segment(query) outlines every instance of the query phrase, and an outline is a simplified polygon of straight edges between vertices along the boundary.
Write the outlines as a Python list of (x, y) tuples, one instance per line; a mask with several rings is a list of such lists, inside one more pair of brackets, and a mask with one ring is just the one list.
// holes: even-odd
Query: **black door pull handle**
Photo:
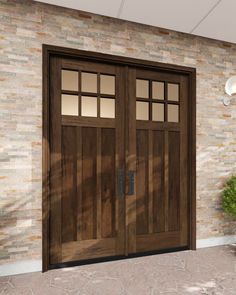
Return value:
[(135, 190), (135, 171), (128, 171), (128, 195), (133, 195)]
[(124, 181), (124, 169), (118, 169), (117, 178), (117, 184), (118, 196), (120, 197), (124, 197), (125, 192), (124, 191), (125, 184)]

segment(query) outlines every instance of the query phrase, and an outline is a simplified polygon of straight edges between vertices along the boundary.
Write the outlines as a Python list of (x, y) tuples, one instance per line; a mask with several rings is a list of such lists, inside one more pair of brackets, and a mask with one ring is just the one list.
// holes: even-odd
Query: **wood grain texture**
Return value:
[(77, 240), (77, 210), (74, 209), (77, 208), (77, 140), (76, 127), (63, 127), (62, 130), (62, 222), (62, 243)]
[[(161, 244), (164, 248), (181, 246), (187, 246), (188, 224), (189, 217), (186, 209), (188, 203), (187, 184), (188, 180), (187, 169), (187, 161), (188, 155), (187, 151), (188, 137), (187, 129), (188, 123), (187, 101), (188, 93), (184, 76), (174, 73), (166, 73), (139, 69), (130, 71), (130, 80), (129, 87), (136, 87), (135, 83), (136, 79), (143, 79), (149, 81), (149, 87), (153, 81), (165, 81), (164, 105), (164, 114), (165, 122), (153, 122), (151, 116), (153, 99), (150, 99), (153, 91), (149, 88), (149, 98), (142, 99), (135, 96), (135, 90), (129, 90), (131, 94), (129, 98), (132, 102), (141, 101), (147, 101), (149, 104), (149, 121), (137, 120), (132, 115), (132, 120), (136, 120), (129, 127), (129, 134), (133, 134), (133, 127), (136, 131), (136, 138), (134, 138), (136, 146), (136, 154), (132, 158), (132, 163), (136, 163), (136, 219), (136, 231), (131, 231), (129, 235), (136, 236), (128, 239), (136, 242), (135, 251), (152, 251), (159, 248)], [(168, 83), (177, 83), (180, 88), (180, 100), (174, 104), (178, 105), (180, 110), (180, 122), (176, 123), (172, 123), (168, 122), (168, 106), (173, 103), (168, 100)], [(171, 232), (175, 232), (177, 236), (175, 240), (171, 246), (169, 238)], [(162, 237), (163, 241), (159, 241), (158, 234)], [(146, 237), (142, 240), (138, 237), (141, 235)], [(131, 109), (128, 116), (131, 121)], [(169, 241), (165, 247), (165, 240)]]
[(80, 127), (76, 127), (76, 131), (77, 155), (77, 169), (76, 173), (77, 177), (77, 220), (77, 240), (82, 240), (82, 232), (83, 228), (82, 219), (82, 128)]
[[(181, 105), (180, 112), (180, 123), (181, 127), (180, 140), (180, 153), (181, 157), (180, 166), (180, 196), (184, 195), (188, 195), (188, 187), (190, 176), (190, 168), (188, 158), (189, 160), (188, 148), (189, 142), (187, 141), (190, 127), (187, 122), (188, 122), (188, 118), (185, 114), (189, 114), (188, 110), (189, 108), (188, 92), (189, 88), (188, 77), (181, 77), (180, 94)], [(181, 215), (180, 213), (179, 219), (181, 230), (181, 242), (189, 243), (191, 238), (189, 233), (190, 233), (191, 222), (189, 222), (191, 213), (189, 209), (190, 209), (190, 204), (191, 200), (189, 197), (184, 199), (180, 199), (180, 209)]]
[(50, 73), (50, 60), (49, 55), (47, 50), (43, 49), (43, 63), (42, 67), (43, 79), (43, 87), (42, 91), (43, 95), (43, 112), (42, 141), (42, 266), (43, 272), (47, 271), (50, 263), (50, 252), (49, 231), (50, 225), (49, 221), (50, 213), (50, 200), (49, 196), (50, 192), (50, 188), (49, 184), (50, 178), (50, 148), (49, 141), (50, 143), (49, 124), (49, 117), (50, 119), (49, 110), (49, 104), (50, 104), (48, 96), (50, 87), (49, 77)]
[(50, 122), (50, 175), (51, 173), (50, 182), (50, 230), (49, 234), (50, 238), (50, 264), (59, 263), (61, 260), (61, 188), (61, 173), (62, 175), (61, 166), (61, 111), (60, 94), (61, 82), (60, 75), (58, 75), (60, 68), (60, 59), (54, 58), (51, 62), (51, 81), (54, 81), (50, 85), (51, 96), (50, 105), (50, 114), (51, 121)]
[[(52, 187), (47, 191), (47, 181), (44, 182), (44, 199), (43, 204), (44, 212), (50, 208), (50, 224), (48, 215), (44, 214), (43, 234), (44, 240), (43, 249), (44, 271), (52, 263), (109, 256), (147, 251), (168, 248), (175, 245), (188, 246), (194, 249), (195, 245), (195, 139), (196, 135), (195, 124), (195, 78), (196, 74), (194, 69), (118, 57), (49, 46), (44, 46), (44, 56), (47, 66), (50, 60), (52, 66), (50, 76), (54, 73), (55, 77), (49, 91), (49, 87), (44, 89), (44, 125), (44, 134), (46, 139), (50, 130), (50, 149), (55, 153), (47, 156), (47, 144), (44, 145), (44, 152), (43, 172), (46, 180), (50, 177), (46, 174), (50, 171)], [(92, 118), (81, 118), (70, 116), (57, 116), (60, 112), (60, 103), (56, 98), (61, 97), (56, 86), (60, 85), (60, 69), (61, 65), (74, 69), (102, 71), (116, 75), (116, 119)], [(190, 111), (193, 116), (186, 116), (185, 123), (189, 131), (182, 132), (183, 126), (177, 123), (136, 121), (135, 114), (135, 81), (136, 75), (140, 78), (157, 79), (161, 78), (168, 82), (176, 82), (187, 85), (182, 87), (184, 100), (188, 99), (188, 105), (184, 105), (184, 112)], [(167, 167), (169, 159), (174, 167), (178, 166), (175, 158), (171, 158), (168, 149), (169, 136), (171, 132), (180, 134), (180, 142), (186, 140), (187, 146), (188, 179), (184, 182), (180, 177), (180, 191), (187, 192), (189, 196), (189, 203), (179, 209), (187, 212), (186, 220), (189, 225), (183, 229), (187, 233), (179, 235), (176, 239), (176, 230), (168, 232), (169, 205), (163, 201), (163, 191), (169, 202), (169, 183), (167, 190), (162, 187), (167, 179), (173, 176)], [(136, 171), (136, 135), (137, 129), (147, 133), (147, 171), (145, 207), (147, 208), (147, 223), (139, 226), (147, 228), (147, 234), (138, 234), (137, 219), (136, 186), (134, 195), (128, 196), (124, 199), (117, 199), (116, 193), (117, 187), (105, 172), (104, 184), (102, 188), (102, 170), (107, 171), (113, 165), (115, 181), (117, 168), (125, 168), (126, 174), (130, 170)], [(59, 192), (61, 184), (59, 180), (61, 157), (66, 164), (63, 169), (68, 188), (75, 182), (76, 189), (72, 189), (72, 202), (76, 209), (73, 218), (69, 217), (68, 228), (73, 228), (72, 233), (62, 238), (68, 241), (63, 243), (60, 235), (61, 221), (60, 216), (64, 214), (58, 205), (61, 201)], [(74, 134), (75, 144), (60, 147), (59, 143), (61, 139), (61, 126), (75, 130)], [(106, 218), (102, 219), (102, 192), (100, 201), (99, 196), (103, 188), (105, 194), (103, 199), (105, 206), (104, 216), (108, 216), (104, 235), (108, 238), (102, 238), (102, 227)], [(105, 138), (104, 142), (106, 157), (103, 168), (102, 151), (102, 130), (110, 130), (105, 132), (107, 136), (112, 138), (110, 142)], [(180, 165), (180, 171), (185, 171), (185, 159)], [(57, 63), (52, 57), (55, 53), (64, 59), (57, 58)], [(58, 113), (48, 113), (48, 109), (54, 110), (54, 106)], [(162, 206), (164, 207), (167, 223), (163, 217)], [(49, 75), (44, 83), (44, 87), (47, 87)], [(114, 203), (110, 196), (113, 188)], [(52, 163), (58, 163), (52, 171)], [(80, 257), (77, 249), (83, 249)], [(72, 157), (76, 163), (71, 166)], [(66, 176), (73, 174), (72, 180)], [(65, 139), (64, 143), (69, 143), (69, 139)], [(183, 224), (183, 219), (179, 219), (179, 223)], [(52, 229), (59, 225), (54, 233)], [(50, 239), (50, 248), (46, 243)], [(50, 70), (44, 68), (45, 73)], [(89, 211), (96, 214), (89, 215)], [(126, 146), (124, 140), (126, 136)], [(113, 147), (111, 142), (115, 142)], [(73, 241), (69, 241), (73, 237)]]
[(169, 167), (168, 172), (169, 187), (168, 192), (168, 231), (176, 231), (180, 230), (180, 214), (182, 214), (185, 212), (180, 212), (180, 197), (183, 200), (188, 196), (184, 195), (180, 196), (180, 182), (180, 177), (184, 177), (184, 175), (180, 175), (180, 137), (179, 133), (175, 132), (168, 132), (168, 163)]
[[(126, 82), (126, 76), (125, 71), (123, 67), (116, 67), (116, 78), (115, 91), (116, 95), (115, 106), (116, 123), (115, 142), (115, 159), (116, 179), (118, 171), (124, 171), (125, 176), (125, 157), (126, 159), (125, 150), (125, 130), (126, 126), (125, 119), (126, 121), (124, 109), (126, 108), (125, 100), (126, 94), (126, 89), (124, 86)], [(115, 217), (116, 224), (115, 226), (117, 238), (116, 245), (116, 251), (117, 255), (124, 255), (126, 250), (125, 246), (126, 234), (126, 224), (125, 195), (125, 191), (123, 196), (123, 197), (118, 196), (118, 182), (116, 181), (115, 186), (116, 200), (115, 213), (116, 219)], [(121, 84), (124, 87), (120, 87)]]
[[(119, 67), (109, 66), (89, 62), (83, 63), (75, 61), (65, 62), (65, 60), (58, 59), (60, 65), (54, 68), (55, 74), (58, 78), (58, 84), (52, 83), (57, 92), (57, 96), (53, 93), (56, 106), (58, 112), (53, 123), (60, 132), (56, 139), (52, 137), (53, 144), (57, 144), (60, 159), (59, 164), (62, 170), (61, 179), (62, 194), (59, 200), (61, 203), (61, 211), (54, 211), (61, 223), (61, 239), (58, 247), (55, 251), (58, 256), (62, 259), (70, 259), (70, 252), (77, 253), (73, 246), (81, 249), (86, 245), (90, 248), (88, 240), (93, 244), (92, 248), (86, 252), (83, 249), (81, 256), (74, 256), (74, 259), (88, 259), (113, 255), (120, 255), (124, 254), (125, 230), (124, 198), (119, 200), (116, 193), (116, 174), (119, 168), (124, 168), (124, 103), (124, 92), (122, 87), (124, 80)], [(69, 69), (77, 69), (81, 64), (84, 69), (102, 71), (103, 74), (107, 72), (116, 76), (116, 119), (93, 118), (70, 116), (61, 116), (60, 91), (61, 88), (60, 83), (61, 67)], [(65, 254), (63, 249), (67, 249), (69, 252)], [(80, 90), (81, 87), (81, 81), (78, 81)], [(98, 82), (100, 82), (99, 73), (98, 75)], [(97, 90), (100, 92), (100, 85)], [(61, 263), (58, 261), (52, 264)], [(113, 240), (111, 244), (111, 237)]]
[(170, 249), (175, 247), (184, 246), (186, 245), (180, 245), (180, 239), (179, 232), (176, 232), (172, 231), (174, 232), (162, 233), (158, 233), (145, 235), (138, 235), (137, 238), (137, 252), (141, 252), (141, 253), (145, 252), (158, 250), (163, 249)]
[(164, 139), (165, 139), (163, 131), (153, 131), (153, 209), (153, 231), (156, 233), (165, 231), (165, 206), (164, 183)]
[(116, 182), (115, 171), (115, 150), (116, 146), (115, 139), (115, 129), (102, 129), (101, 140), (101, 153), (102, 157), (101, 172), (101, 192), (102, 197), (101, 202), (101, 220), (102, 238), (115, 237), (115, 224), (116, 214), (115, 216), (116, 209), (115, 207), (116, 203), (115, 180)]
[(101, 128), (97, 128), (97, 138), (96, 136), (97, 144), (97, 161), (96, 165), (97, 183), (96, 191), (97, 201), (97, 207), (96, 205), (97, 211), (97, 218), (96, 225), (97, 227), (96, 232), (97, 230), (96, 236), (99, 240), (101, 238), (102, 234), (102, 145), (101, 140), (102, 142), (101, 135), (102, 137), (102, 132)]
[(96, 130), (95, 128), (85, 127), (82, 130), (82, 225), (83, 223), (82, 232), (82, 240), (92, 239), (96, 239), (96, 223), (97, 217), (96, 208), (97, 204), (96, 199), (96, 183), (97, 179), (96, 177), (97, 153)]
[(167, 129), (164, 133), (164, 191), (165, 207), (164, 205), (165, 213), (165, 232), (168, 232), (168, 228), (169, 219), (168, 221), (169, 213), (169, 149), (168, 151), (169, 143), (169, 139), (168, 132)]
[(149, 130), (148, 133), (148, 230), (150, 234), (153, 233), (154, 207), (154, 199), (153, 201), (154, 195), (154, 171), (153, 166), (154, 162), (153, 135), (154, 134), (152, 130)]
[[(126, 78), (128, 82), (126, 86), (126, 103), (127, 109), (126, 114), (126, 134), (125, 132), (126, 140), (126, 179), (128, 179), (127, 175), (128, 171), (136, 171), (136, 100), (135, 102), (136, 91), (135, 87), (136, 83), (136, 69), (129, 69), (126, 66)], [(136, 211), (136, 190), (137, 180), (135, 180), (135, 190), (133, 195), (127, 196), (128, 188), (128, 180), (126, 183), (126, 256), (129, 253), (136, 253), (136, 230), (137, 232), (136, 220), (137, 216)]]
[(149, 182), (148, 184), (149, 178), (149, 165), (148, 160), (149, 162), (148, 137), (148, 131), (138, 130), (136, 138), (137, 142), (136, 144), (137, 148), (136, 155), (136, 227), (137, 235), (142, 234), (148, 233), (148, 228), (149, 206)]
[(77, 242), (77, 241), (67, 243), (62, 245), (62, 262), (76, 261), (96, 258), (110, 256), (115, 256), (116, 254), (115, 248), (116, 240), (113, 238), (110, 238), (106, 239), (94, 239), (82, 241)]

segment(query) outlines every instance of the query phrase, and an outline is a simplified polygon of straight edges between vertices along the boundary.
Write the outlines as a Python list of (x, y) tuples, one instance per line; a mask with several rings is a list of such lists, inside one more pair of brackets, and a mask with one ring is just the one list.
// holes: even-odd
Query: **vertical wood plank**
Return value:
[(77, 240), (82, 240), (82, 128), (80, 127), (76, 127), (76, 131), (77, 147)]
[(169, 148), (168, 135), (168, 131), (166, 130), (164, 134), (164, 186), (165, 204), (165, 232), (168, 232), (168, 216), (169, 196), (169, 181), (168, 177), (169, 173)]
[(164, 84), (164, 100), (165, 98), (164, 103), (164, 121), (167, 122), (168, 122), (168, 85), (166, 81)]
[(137, 130), (136, 134), (136, 141), (137, 139), (136, 146), (137, 146), (136, 153), (136, 235), (143, 234), (148, 234), (148, 230), (149, 198), (149, 153), (149, 132), (146, 130)]
[(148, 188), (149, 194), (148, 192), (149, 197), (148, 204), (148, 229), (149, 233), (153, 233), (153, 132), (154, 131), (150, 130), (148, 132), (148, 160), (149, 158), (148, 165)]
[(116, 130), (115, 139), (115, 197), (115, 207), (116, 223), (115, 227), (117, 235), (116, 250), (117, 254), (125, 254), (125, 239), (126, 231), (125, 224), (126, 220), (125, 203), (125, 196), (118, 196), (118, 185), (117, 180), (118, 174), (116, 173), (120, 170), (123, 170), (125, 176), (125, 126), (125, 107), (126, 87), (125, 89), (126, 81), (126, 72), (125, 68), (121, 67), (116, 67), (116, 73), (115, 92), (116, 96), (115, 103)]
[(181, 157), (180, 166), (180, 180), (179, 178), (180, 184), (180, 204), (179, 206), (180, 214), (179, 218), (181, 234), (181, 243), (189, 244), (191, 237), (189, 236), (191, 220), (190, 219), (190, 213), (188, 209), (190, 206), (190, 199), (188, 195), (188, 177), (191, 175), (190, 170), (190, 165), (189, 167), (191, 161), (188, 161), (188, 143), (191, 147), (191, 143), (188, 142), (188, 117), (191, 114), (188, 111), (189, 107), (188, 92), (189, 94), (188, 83), (188, 77), (181, 77), (180, 92), (180, 103), (181, 107), (180, 110), (180, 124), (181, 128), (180, 137), (180, 159)]
[[(149, 93), (149, 99), (152, 99), (153, 94), (152, 93), (152, 82), (150, 79), (148, 82), (149, 87), (148, 85), (149, 89), (148, 91)], [(152, 121), (152, 116), (153, 118), (152, 113), (152, 103), (149, 101), (148, 105), (149, 103), (149, 120)]]
[(61, 259), (61, 194), (61, 177), (62, 173), (61, 168), (61, 94), (60, 96), (61, 88), (61, 64), (59, 58), (53, 58), (51, 61), (51, 80), (50, 89), (51, 93), (50, 108), (50, 151), (51, 154), (50, 159), (50, 168), (51, 172), (50, 185), (50, 264), (60, 263)]
[(115, 129), (103, 128), (101, 136), (101, 153), (102, 157), (101, 170), (102, 175), (101, 180), (101, 193), (102, 191), (101, 200), (102, 214), (101, 218), (101, 222), (102, 238), (107, 238), (115, 236), (115, 216), (116, 218), (115, 209)]
[(82, 158), (83, 156), (82, 165), (82, 215), (83, 223), (82, 238), (83, 240), (92, 239), (96, 238), (96, 230), (97, 232), (96, 223), (97, 218), (96, 209), (96, 182), (97, 178), (96, 175), (97, 167), (96, 169), (97, 159), (97, 151), (96, 132), (96, 128), (86, 127), (82, 127)]
[(49, 187), (50, 177), (50, 153), (49, 142), (50, 138), (49, 129), (49, 118), (50, 120), (49, 111), (49, 83), (50, 69), (49, 65), (50, 61), (50, 57), (47, 50), (43, 44), (43, 124), (42, 129), (43, 127), (42, 134), (42, 264), (43, 272), (47, 271), (49, 267), (49, 255), (50, 257), (49, 248), (49, 220), (50, 214), (49, 205), (50, 185)]
[(99, 72), (97, 75), (97, 94), (98, 92), (97, 101), (97, 110), (98, 118), (100, 117), (101, 109), (101, 77)]
[[(169, 201), (168, 208), (168, 230), (171, 231), (176, 231), (180, 230), (179, 224), (180, 208), (180, 136), (179, 132), (175, 132), (169, 131), (169, 167), (169, 194), (168, 203)], [(182, 199), (186, 198), (186, 196), (182, 196)], [(181, 214), (183, 213), (182, 211)]]
[(82, 71), (78, 71), (78, 88), (80, 92), (78, 96), (78, 109), (79, 107), (78, 112), (79, 116), (81, 116), (82, 110), (82, 101), (81, 97), (82, 83), (81, 78), (82, 80), (81, 75), (82, 77), (81, 72)]
[(164, 232), (165, 230), (165, 208), (164, 175), (165, 171), (164, 170), (164, 131), (153, 131), (153, 230), (155, 233)]
[(97, 128), (97, 173), (96, 171), (97, 175), (97, 238), (101, 238), (101, 217), (102, 219), (101, 212), (101, 180), (102, 176), (101, 165), (101, 128)]
[(77, 150), (76, 141), (76, 127), (62, 127), (62, 243), (67, 242), (77, 240), (77, 213), (75, 209), (77, 206), (77, 187), (76, 183), (77, 179), (76, 174), (77, 174), (76, 155), (76, 148)]
[[(126, 103), (127, 108), (126, 115), (126, 172), (130, 170), (132, 171), (136, 171), (136, 98), (135, 100), (136, 94), (136, 69), (130, 69), (129, 70), (127, 66), (127, 76), (126, 78), (128, 90), (127, 88)], [(131, 253), (136, 253), (136, 186), (134, 194), (126, 197), (126, 213), (127, 219), (126, 217), (127, 239), (127, 249), (126, 254)], [(128, 191), (127, 182), (126, 188), (126, 192)]]

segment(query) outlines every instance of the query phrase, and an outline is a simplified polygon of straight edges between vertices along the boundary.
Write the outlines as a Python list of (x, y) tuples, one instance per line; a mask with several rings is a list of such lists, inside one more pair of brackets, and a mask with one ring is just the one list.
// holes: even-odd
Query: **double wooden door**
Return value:
[(189, 158), (188, 147), (189, 142), (188, 105), (189, 84), (187, 75), (152, 69), (142, 69), (136, 66), (118, 65), (109, 63), (57, 57), (51, 58), (49, 71), (50, 85), (49, 113), (50, 121), (49, 146), (50, 152), (49, 235), (49, 265), (71, 262), (75, 262), (99, 258), (124, 256), (153, 251), (189, 247), (190, 217), (190, 203), (188, 191)]

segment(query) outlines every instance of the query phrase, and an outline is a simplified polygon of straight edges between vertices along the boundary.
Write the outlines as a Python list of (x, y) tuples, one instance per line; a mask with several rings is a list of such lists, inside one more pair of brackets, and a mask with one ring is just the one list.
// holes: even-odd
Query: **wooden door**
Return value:
[(195, 73), (193, 69), (147, 62), (81, 51), (70, 53), (69, 49), (56, 49), (48, 47), (48, 68), (45, 66), (45, 88), (44, 125), (44, 174), (44, 270), (63, 264), (112, 257), (128, 257), (142, 253), (176, 249), (194, 249), (196, 240), (195, 231), (195, 97), (193, 88)]
[(189, 199), (187, 187), (188, 183), (188, 125), (188, 77), (184, 75), (166, 72), (145, 70), (129, 68), (129, 88), (127, 122), (128, 120), (126, 153), (128, 156), (126, 160), (127, 166), (127, 177), (128, 181), (126, 201), (127, 215), (127, 254), (185, 247), (189, 246)]
[(121, 67), (98, 63), (53, 57), (50, 64), (50, 188), (49, 261), (50, 265), (96, 258), (121, 255), (125, 254), (125, 215), (122, 177), (124, 168), (124, 79), (121, 74)]

